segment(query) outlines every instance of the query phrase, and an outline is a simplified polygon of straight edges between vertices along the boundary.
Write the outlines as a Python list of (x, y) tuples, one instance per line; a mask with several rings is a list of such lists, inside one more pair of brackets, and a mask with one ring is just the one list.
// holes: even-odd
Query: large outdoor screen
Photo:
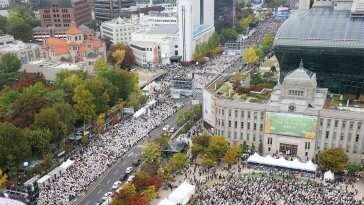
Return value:
[(289, 136), (305, 138), (310, 139), (314, 139), (315, 137), (317, 125), (317, 117), (311, 116), (302, 115), (285, 113), (279, 113), (267, 112), (265, 120), (265, 134), (273, 134)]

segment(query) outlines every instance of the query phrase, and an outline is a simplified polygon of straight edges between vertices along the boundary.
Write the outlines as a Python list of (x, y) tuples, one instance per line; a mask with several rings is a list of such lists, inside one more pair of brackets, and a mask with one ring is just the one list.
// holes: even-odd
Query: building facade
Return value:
[[(69, 27), (36, 27), (34, 28), (33, 29), (33, 38), (37, 41), (42, 41), (48, 38), (57, 38), (66, 39), (68, 30), (69, 30)], [(86, 35), (88, 39), (93, 39), (95, 34), (94, 30), (91, 29), (84, 25), (80, 25), (82, 26), (78, 26), (78, 30), (79, 28), (85, 36)]]
[(73, 24), (67, 32), (66, 39), (56, 38), (49, 38), (44, 40), (41, 49), (41, 54), (42, 58), (49, 60), (56, 61), (76, 63), (83, 62), (81, 63), (86, 63), (87, 66), (91, 66), (101, 57), (106, 59), (106, 46), (104, 42), (100, 40), (95, 40), (92, 36), (92, 38), (85, 34)]
[(275, 53), (280, 65), (281, 76), (281, 80), (291, 71), (295, 68), (296, 62), (303, 58), (307, 63), (306, 67), (317, 74), (317, 78), (319, 86), (328, 88), (332, 92), (343, 94), (350, 94), (359, 95), (364, 93), (364, 3), (356, 0), (342, 1), (338, 0), (328, 1), (315, 0), (311, 9), (309, 0), (300, 0), (300, 9), (282, 24), (275, 37), (274, 46)]
[(5, 9), (9, 7), (9, 0), (0, 0), (0, 9)]
[[(257, 148), (261, 142), (264, 149), (264, 154), (272, 154), (295, 156), (303, 161), (314, 160), (318, 152), (329, 148), (340, 147), (344, 149), (352, 161), (364, 162), (364, 102), (347, 99), (342, 95), (332, 94), (325, 88), (317, 87), (316, 74), (304, 69), (302, 62), (299, 68), (287, 74), (282, 83), (278, 83), (273, 90), (266, 89), (259, 92), (248, 93), (242, 98), (230, 93), (226, 96), (222, 95), (221, 86), (229, 85), (231, 76), (218, 76), (208, 85), (203, 89), (203, 111), (204, 127), (213, 134), (225, 136), (230, 144), (246, 144), (248, 149)], [(263, 100), (268, 95), (267, 100)]]
[(133, 0), (93, 0), (94, 6), (93, 4), (94, 10), (95, 20), (96, 20), (101, 22), (110, 20), (121, 16), (121, 12), (122, 8), (128, 8), (135, 5), (135, 1)]
[(35, 61), (40, 59), (41, 58), (40, 51), (40, 46), (36, 44), (29, 43), (25, 43), (21, 41), (14, 40), (13, 36), (8, 35), (4, 35), (6, 36), (0, 36), (0, 56), (10, 53), (18, 57), (22, 64), (26, 64), (32, 61)]
[(92, 19), (90, 6), (88, 1), (86, 0), (41, 0), (39, 6), (39, 18), (41, 27), (64, 27), (68, 28), (70, 26), (71, 22), (75, 22), (78, 26), (89, 23)]

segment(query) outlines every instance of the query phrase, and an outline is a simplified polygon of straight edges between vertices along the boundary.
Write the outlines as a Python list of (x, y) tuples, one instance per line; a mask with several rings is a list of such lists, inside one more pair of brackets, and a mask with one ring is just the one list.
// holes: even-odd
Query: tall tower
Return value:
[(203, 0), (203, 5), (201, 5), (203, 10), (203, 24), (214, 26), (214, 14), (215, 6), (214, 8), (215, 0)]
[(194, 0), (179, 0), (178, 5), (178, 14), (179, 36), (179, 41), (178, 52), (182, 57), (181, 61), (186, 62), (192, 61), (193, 53), (192, 41), (193, 39), (193, 24), (192, 17), (193, 19), (192, 10), (192, 1)]

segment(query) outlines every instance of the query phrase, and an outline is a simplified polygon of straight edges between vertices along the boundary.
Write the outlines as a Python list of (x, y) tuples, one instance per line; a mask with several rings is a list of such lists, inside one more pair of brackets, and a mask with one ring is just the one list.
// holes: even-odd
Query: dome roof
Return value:
[(301, 59), (301, 61), (298, 68), (292, 71), (286, 75), (285, 80), (311, 80), (312, 78), (315, 74), (312, 72), (308, 70), (303, 67), (303, 62)]

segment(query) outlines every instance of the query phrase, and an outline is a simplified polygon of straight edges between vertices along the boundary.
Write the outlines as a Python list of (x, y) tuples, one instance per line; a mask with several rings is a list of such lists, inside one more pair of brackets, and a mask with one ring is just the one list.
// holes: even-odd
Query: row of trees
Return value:
[(258, 45), (254, 45), (245, 49), (242, 57), (245, 63), (249, 65), (251, 65), (255, 64), (263, 58), (263, 57), (267, 55), (272, 48), (274, 40), (274, 35), (272, 34), (266, 34), (263, 38), (261, 43)]
[(337, 173), (338, 172), (342, 172), (346, 170), (347, 172), (350, 176), (354, 176), (356, 173), (360, 171), (362, 167), (361, 166), (359, 162), (355, 162), (349, 163), (347, 154), (345, 152), (342, 148), (331, 148), (318, 153), (317, 158), (317, 163), (318, 163), (321, 170), (326, 171), (330, 170)]
[(219, 35), (215, 32), (214, 32), (207, 42), (202, 43), (196, 46), (194, 52), (193, 57), (195, 61), (199, 62), (203, 61), (203, 58), (206, 57), (215, 57), (221, 52), (221, 48), (219, 47), (220, 43)]
[[(41, 158), (47, 154), (62, 149), (64, 138), (72, 132), (78, 123), (89, 121), (93, 122), (103, 128), (107, 117), (115, 112), (120, 111), (123, 106), (131, 106), (136, 108), (146, 101), (146, 99), (139, 88), (136, 74), (120, 69), (110, 69), (104, 60), (101, 58), (95, 66), (95, 75), (91, 77), (85, 72), (81, 71), (75, 71), (63, 70), (57, 75), (53, 86), (46, 86), (44, 77), (41, 73), (35, 74), (19, 73), (18, 59), (14, 55), (7, 54), (0, 57), (0, 77), (4, 74), (15, 73), (19, 74), (20, 78), (15, 82), (7, 84), (0, 92), (0, 168), (6, 172), (11, 177), (15, 176), (20, 164), (26, 160), (32, 158)], [(97, 129), (98, 133), (103, 129)]]

